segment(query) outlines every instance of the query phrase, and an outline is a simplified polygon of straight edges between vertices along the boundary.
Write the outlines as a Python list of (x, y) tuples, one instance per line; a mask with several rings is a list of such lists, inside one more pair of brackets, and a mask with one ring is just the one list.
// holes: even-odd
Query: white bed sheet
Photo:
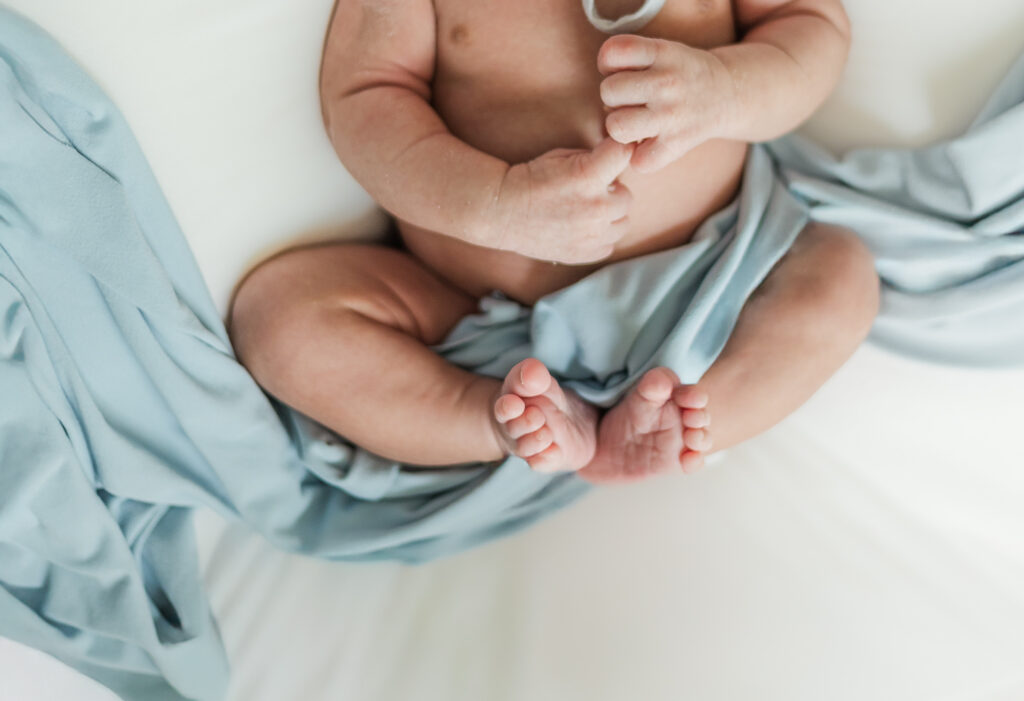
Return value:
[[(1000, 701), (1024, 698), (1024, 465), (1020, 444), (1024, 371), (990, 372), (930, 366), (865, 346), (807, 405), (769, 433), (733, 450), (702, 474), (595, 492), (583, 502), (520, 536), (428, 566), (346, 565), (312, 561), (276, 552), (243, 530), (206, 514), (198, 524), (208, 585), (234, 668), (232, 700), (315, 701), (662, 699), (800, 701), (887, 700)], [(5, 0), (55, 33), (112, 95), (131, 121), (223, 311), (238, 275), (266, 253), (294, 241), (378, 230), (382, 219), (335, 158), (319, 124), (315, 82), (320, 43), (332, 0), (162, 0), (136, 4), (127, 0)], [(1019, 51), (1024, 50), (1024, 6), (1018, 0), (930, 1), (926, 14), (915, 0), (847, 0), (856, 38), (843, 84), (804, 130), (836, 149), (867, 143), (919, 143), (961, 130)], [(45, 656), (0, 639), (0, 700), (111, 699), (111, 694)]]

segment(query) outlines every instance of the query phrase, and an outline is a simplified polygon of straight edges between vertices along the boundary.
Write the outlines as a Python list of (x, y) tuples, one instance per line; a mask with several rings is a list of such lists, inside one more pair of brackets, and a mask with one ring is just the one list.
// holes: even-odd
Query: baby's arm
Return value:
[(339, 0), (326, 40), (321, 77), (321, 96), (324, 121), (334, 147), (347, 169), (387, 211), (415, 225), (479, 245), (567, 263), (590, 262), (611, 254), (613, 243), (627, 230), (624, 223), (629, 204), (629, 190), (612, 184), (627, 166), (633, 149), (608, 139), (592, 151), (560, 149), (525, 164), (511, 165), (472, 147), (451, 134), (430, 103), (436, 50), (434, 9), (431, 0)]
[(778, 137), (799, 125), (818, 107), (833, 90), (846, 62), (850, 41), (850, 25), (840, 0), (735, 0), (738, 23), (744, 34), (740, 43), (710, 51), (727, 67), (735, 90), (737, 101), (727, 128), (727, 137), (748, 141), (763, 141)]
[(601, 98), (612, 110), (605, 121), (610, 135), (622, 143), (645, 140), (635, 151), (632, 165), (643, 171), (658, 170), (701, 143), (717, 137), (752, 142), (773, 139), (795, 128), (822, 103), (836, 84), (846, 60), (850, 38), (849, 23), (840, 0), (734, 0), (737, 22), (741, 35), (741, 42), (705, 51), (669, 41), (625, 35), (607, 39), (598, 57), (599, 68), (606, 77), (601, 86)]

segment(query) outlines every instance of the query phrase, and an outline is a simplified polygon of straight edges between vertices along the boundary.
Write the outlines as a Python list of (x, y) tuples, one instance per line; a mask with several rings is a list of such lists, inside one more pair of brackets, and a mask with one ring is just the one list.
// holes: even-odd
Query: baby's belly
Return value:
[[(473, 146), (512, 163), (525, 162), (555, 147), (591, 148), (603, 138), (604, 111), (597, 92), (601, 77), (596, 68), (596, 54), (606, 36), (591, 27), (582, 13), (580, 0), (436, 0), (438, 52), (433, 89), (433, 105), (454, 134)], [(619, 179), (634, 194), (629, 229), (609, 260), (627, 258), (684, 244), (707, 216), (725, 205), (736, 191), (746, 153), (746, 143), (709, 141), (657, 173), (641, 174), (628, 169)], [(443, 277), (476, 297), (497, 290), (518, 301), (530, 303), (587, 275), (609, 261), (587, 266), (558, 265), (467, 244), (457, 239), (399, 222), (400, 231), (409, 250)], [(730, 3), (705, 0), (668, 0), (663, 11), (643, 32), (704, 47), (725, 44), (734, 40)], [(699, 16), (692, 16), (692, 8), (699, 7)], [(510, 44), (508, 37), (522, 38)]]

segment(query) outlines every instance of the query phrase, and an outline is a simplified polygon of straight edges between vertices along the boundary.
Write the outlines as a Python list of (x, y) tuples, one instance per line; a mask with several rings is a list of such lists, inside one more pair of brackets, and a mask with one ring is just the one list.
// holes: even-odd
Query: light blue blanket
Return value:
[[(0, 634), (47, 651), (130, 699), (219, 699), (224, 692), (229, 669), (202, 587), (191, 526), (191, 509), (205, 506), (244, 521), (282, 548), (325, 558), (426, 560), (511, 532), (572, 501), (587, 488), (574, 477), (535, 475), (521, 461), (412, 472), (344, 443), (298, 414), (267, 399), (234, 357), (187, 244), (123, 118), (90, 79), (40, 29), (0, 7)], [(852, 226), (873, 246), (885, 284), (884, 309), (874, 336), (885, 344), (933, 359), (999, 364), (1024, 361), (1024, 63), (1020, 62), (967, 137), (923, 151), (861, 151), (837, 162), (798, 140), (773, 144), (770, 152), (787, 165), (781, 176), (764, 148), (753, 149), (738, 200), (708, 220), (686, 247), (610, 266), (527, 309), (498, 298), (483, 300), (481, 313), (463, 321), (439, 350), (461, 365), (498, 376), (529, 353), (538, 356), (586, 398), (608, 405), (646, 368), (665, 362), (688, 381), (697, 380), (723, 348), (743, 302), (792, 242), (809, 216)]]

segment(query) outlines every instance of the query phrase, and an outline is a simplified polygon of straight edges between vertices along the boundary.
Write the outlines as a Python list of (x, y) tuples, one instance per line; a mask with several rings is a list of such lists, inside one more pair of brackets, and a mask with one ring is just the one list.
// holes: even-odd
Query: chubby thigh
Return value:
[[(424, 465), (443, 465), (501, 458), (491, 425), (490, 408), (501, 383), (478, 376), (447, 363), (428, 347), (442, 340), (458, 320), (476, 309), (476, 301), (437, 277), (405, 252), (380, 246), (332, 244), (289, 251), (260, 265), (240, 285), (231, 310), (230, 332), (238, 357), (261, 386), (278, 399), (370, 451), (401, 462)], [(444, 427), (445, 441), (438, 440), (438, 427)]]

